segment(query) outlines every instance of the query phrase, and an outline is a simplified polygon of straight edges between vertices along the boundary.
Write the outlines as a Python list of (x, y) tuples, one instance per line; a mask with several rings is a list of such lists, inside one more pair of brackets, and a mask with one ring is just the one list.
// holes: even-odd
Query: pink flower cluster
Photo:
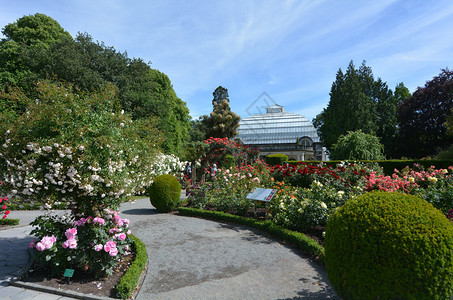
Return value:
[(388, 192), (400, 191), (408, 193), (418, 186), (416, 182), (408, 179), (400, 178), (397, 174), (392, 174), (392, 176), (376, 175), (376, 172), (372, 172), (367, 178), (366, 184), (364, 189), (368, 191), (375, 190), (380, 190)]
[(37, 247), (35, 248), (39, 251), (43, 251), (52, 248), (56, 240), (56, 239), (53, 235), (51, 236), (46, 236), (42, 238), (40, 242), (36, 243), (36, 241), (31, 242), (29, 245), (30, 248)]
[(109, 253), (109, 255), (114, 257), (115, 256), (118, 254), (118, 249), (116, 247), (116, 243), (113, 241), (108, 241), (103, 247), (104, 251), (108, 253)]
[(77, 247), (77, 242), (76, 238), (77, 230), (76, 228), (71, 228), (66, 230), (65, 235), (67, 239), (64, 243), (63, 241), (62, 247), (66, 249), (67, 248), (73, 249)]

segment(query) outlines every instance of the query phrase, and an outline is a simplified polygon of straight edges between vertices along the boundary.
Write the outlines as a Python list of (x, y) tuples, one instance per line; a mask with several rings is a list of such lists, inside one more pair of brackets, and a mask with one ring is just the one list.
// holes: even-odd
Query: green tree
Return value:
[(223, 138), (232, 138), (238, 134), (237, 129), (239, 126), (240, 117), (236, 114), (232, 112), (229, 106), (229, 98), (220, 99), (219, 97), (223, 97), (228, 96), (228, 89), (219, 86), (213, 94), (214, 98), (212, 102), (213, 104), (213, 112), (211, 112), (209, 116), (203, 115), (200, 124), (200, 128), (206, 135), (206, 137)]
[(381, 160), (386, 158), (383, 153), (384, 149), (383, 145), (379, 142), (379, 138), (373, 135), (364, 133), (360, 130), (357, 131), (349, 132), (345, 135), (340, 136), (337, 143), (333, 145), (331, 153), (330, 158), (334, 160)]
[(361, 130), (366, 133), (377, 135), (381, 138), (384, 145), (388, 150), (388, 155), (390, 155), (397, 135), (396, 100), (386, 83), (379, 78), (375, 81), (371, 68), (365, 65), (365, 61), (357, 70), (351, 60), (345, 74), (340, 68), (337, 73), (335, 82), (332, 85), (329, 104), (313, 121), (325, 146), (330, 150), (337, 141), (340, 136), (345, 134), (349, 131)]
[(216, 89), (213, 93), (213, 98), (212, 105), (214, 106), (218, 104), (220, 104), (221, 101), (225, 99), (229, 99), (228, 90), (225, 88), (221, 86), (220, 86), (216, 88)]
[(0, 41), (0, 89), (4, 88), (9, 85), (19, 85), (25, 87), (32, 88), (32, 83), (40, 76), (35, 76), (48, 69), (49, 60), (51, 52), (51, 48), (54, 43), (64, 39), (72, 39), (69, 33), (64, 30), (55, 20), (45, 15), (37, 13), (37, 14), (22, 17), (15, 22), (7, 25), (3, 28), (2, 32), (5, 38)]
[[(31, 95), (34, 91), (34, 85), (37, 81), (52, 78), (71, 83), (81, 91), (96, 91), (108, 83), (116, 85), (118, 89), (119, 104), (134, 120), (158, 117), (158, 128), (165, 133), (166, 139), (162, 146), (165, 152), (179, 155), (183, 154), (190, 127), (190, 121), (189, 111), (185, 102), (178, 98), (167, 75), (152, 68), (141, 59), (129, 59), (127, 54), (116, 51), (114, 47), (107, 46), (101, 42), (94, 42), (92, 37), (86, 33), (79, 33), (74, 40), (55, 20), (43, 15), (37, 14), (33, 16), (26, 16), (5, 27), (4, 33), (7, 38), (0, 43), (0, 59), (0, 88), (5, 88), (9, 85), (18, 85)], [(18, 113), (24, 112), (24, 108), (19, 105), (14, 105)]]
[(453, 142), (453, 136), (448, 135), (446, 122), (450, 115), (453, 107), (453, 72), (447, 69), (443, 69), (439, 75), (427, 82), (424, 87), (418, 87), (411, 97), (405, 99), (398, 109), (398, 116), (400, 132), (400, 138), (399, 147), (400, 155), (415, 158), (419, 158), (434, 155), (440, 150), (449, 147)]

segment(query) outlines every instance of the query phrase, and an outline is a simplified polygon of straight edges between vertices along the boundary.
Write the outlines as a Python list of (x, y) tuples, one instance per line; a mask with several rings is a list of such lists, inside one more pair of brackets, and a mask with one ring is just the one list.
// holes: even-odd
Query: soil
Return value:
[(134, 253), (121, 258), (112, 275), (106, 278), (96, 279), (93, 275), (81, 270), (76, 269), (73, 276), (70, 280), (69, 285), (66, 277), (49, 277), (50, 273), (48, 269), (32, 269), (20, 280), (27, 282), (63, 290), (69, 290), (88, 295), (92, 295), (115, 298), (118, 298), (115, 287), (120, 281), (122, 277), (129, 267), (134, 257)]

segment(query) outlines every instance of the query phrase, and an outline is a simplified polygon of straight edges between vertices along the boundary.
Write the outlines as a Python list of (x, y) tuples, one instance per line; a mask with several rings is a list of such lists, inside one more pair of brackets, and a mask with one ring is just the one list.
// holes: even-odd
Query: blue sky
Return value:
[(411, 92), (438, 74), (442, 68), (453, 68), (453, 1), (393, 0), (367, 1), (303, 1), (250, 1), (246, 0), (174, 1), (74, 0), (44, 1), (0, 0), (0, 27), (13, 22), (24, 15), (43, 13), (53, 18), (74, 37), (79, 32), (87, 32), (95, 39), (122, 52), (127, 51), (129, 57), (138, 57), (151, 62), (151, 66), (167, 74), (171, 80), (177, 94), (187, 105), (194, 118), (212, 111), (212, 93), (219, 84), (229, 89), (231, 109), (244, 118), (254, 111), (251, 107), (257, 105), (256, 101), (264, 92), (288, 111), (302, 114), (311, 120), (328, 105), (330, 89), (339, 68), (345, 70), (352, 59), (357, 67), (364, 60), (371, 67), (376, 78), (380, 77), (393, 90), (398, 83), (403, 82)]

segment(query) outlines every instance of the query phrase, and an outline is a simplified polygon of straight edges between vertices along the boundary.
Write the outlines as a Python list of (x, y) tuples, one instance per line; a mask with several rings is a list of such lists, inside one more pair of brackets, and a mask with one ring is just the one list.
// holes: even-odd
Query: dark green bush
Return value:
[(169, 212), (175, 209), (178, 205), (181, 194), (181, 188), (179, 182), (175, 176), (167, 174), (163, 174), (165, 175), (160, 175), (155, 178), (153, 183), (148, 189), (148, 194), (150, 198), (151, 204), (160, 212)]
[(116, 288), (118, 295), (121, 299), (129, 299), (139, 283), (140, 277), (147, 263), (148, 259), (146, 248), (143, 242), (136, 237), (132, 235), (129, 236), (134, 240), (135, 257), (134, 261), (126, 272), (121, 279)]
[(276, 153), (278, 154), (271, 154), (266, 156), (265, 159), (266, 163), (270, 165), (283, 165), (283, 163), (288, 161), (288, 157), (287, 155)]
[(234, 156), (230, 155), (226, 155), (224, 159), (223, 166), (221, 167), (226, 168), (230, 168), (230, 167), (234, 168), (236, 164), (236, 160)]
[(12, 219), (6, 218), (4, 219), (0, 219), (0, 225), (11, 225), (9, 226), (19, 225), (19, 221), (21, 220), (17, 219)]
[(448, 299), (453, 293), (453, 224), (438, 210), (429, 203), (418, 197), (399, 193), (371, 192), (349, 200), (330, 217), (326, 228), (325, 245), (325, 263), (329, 279), (340, 297), (344, 299)]

